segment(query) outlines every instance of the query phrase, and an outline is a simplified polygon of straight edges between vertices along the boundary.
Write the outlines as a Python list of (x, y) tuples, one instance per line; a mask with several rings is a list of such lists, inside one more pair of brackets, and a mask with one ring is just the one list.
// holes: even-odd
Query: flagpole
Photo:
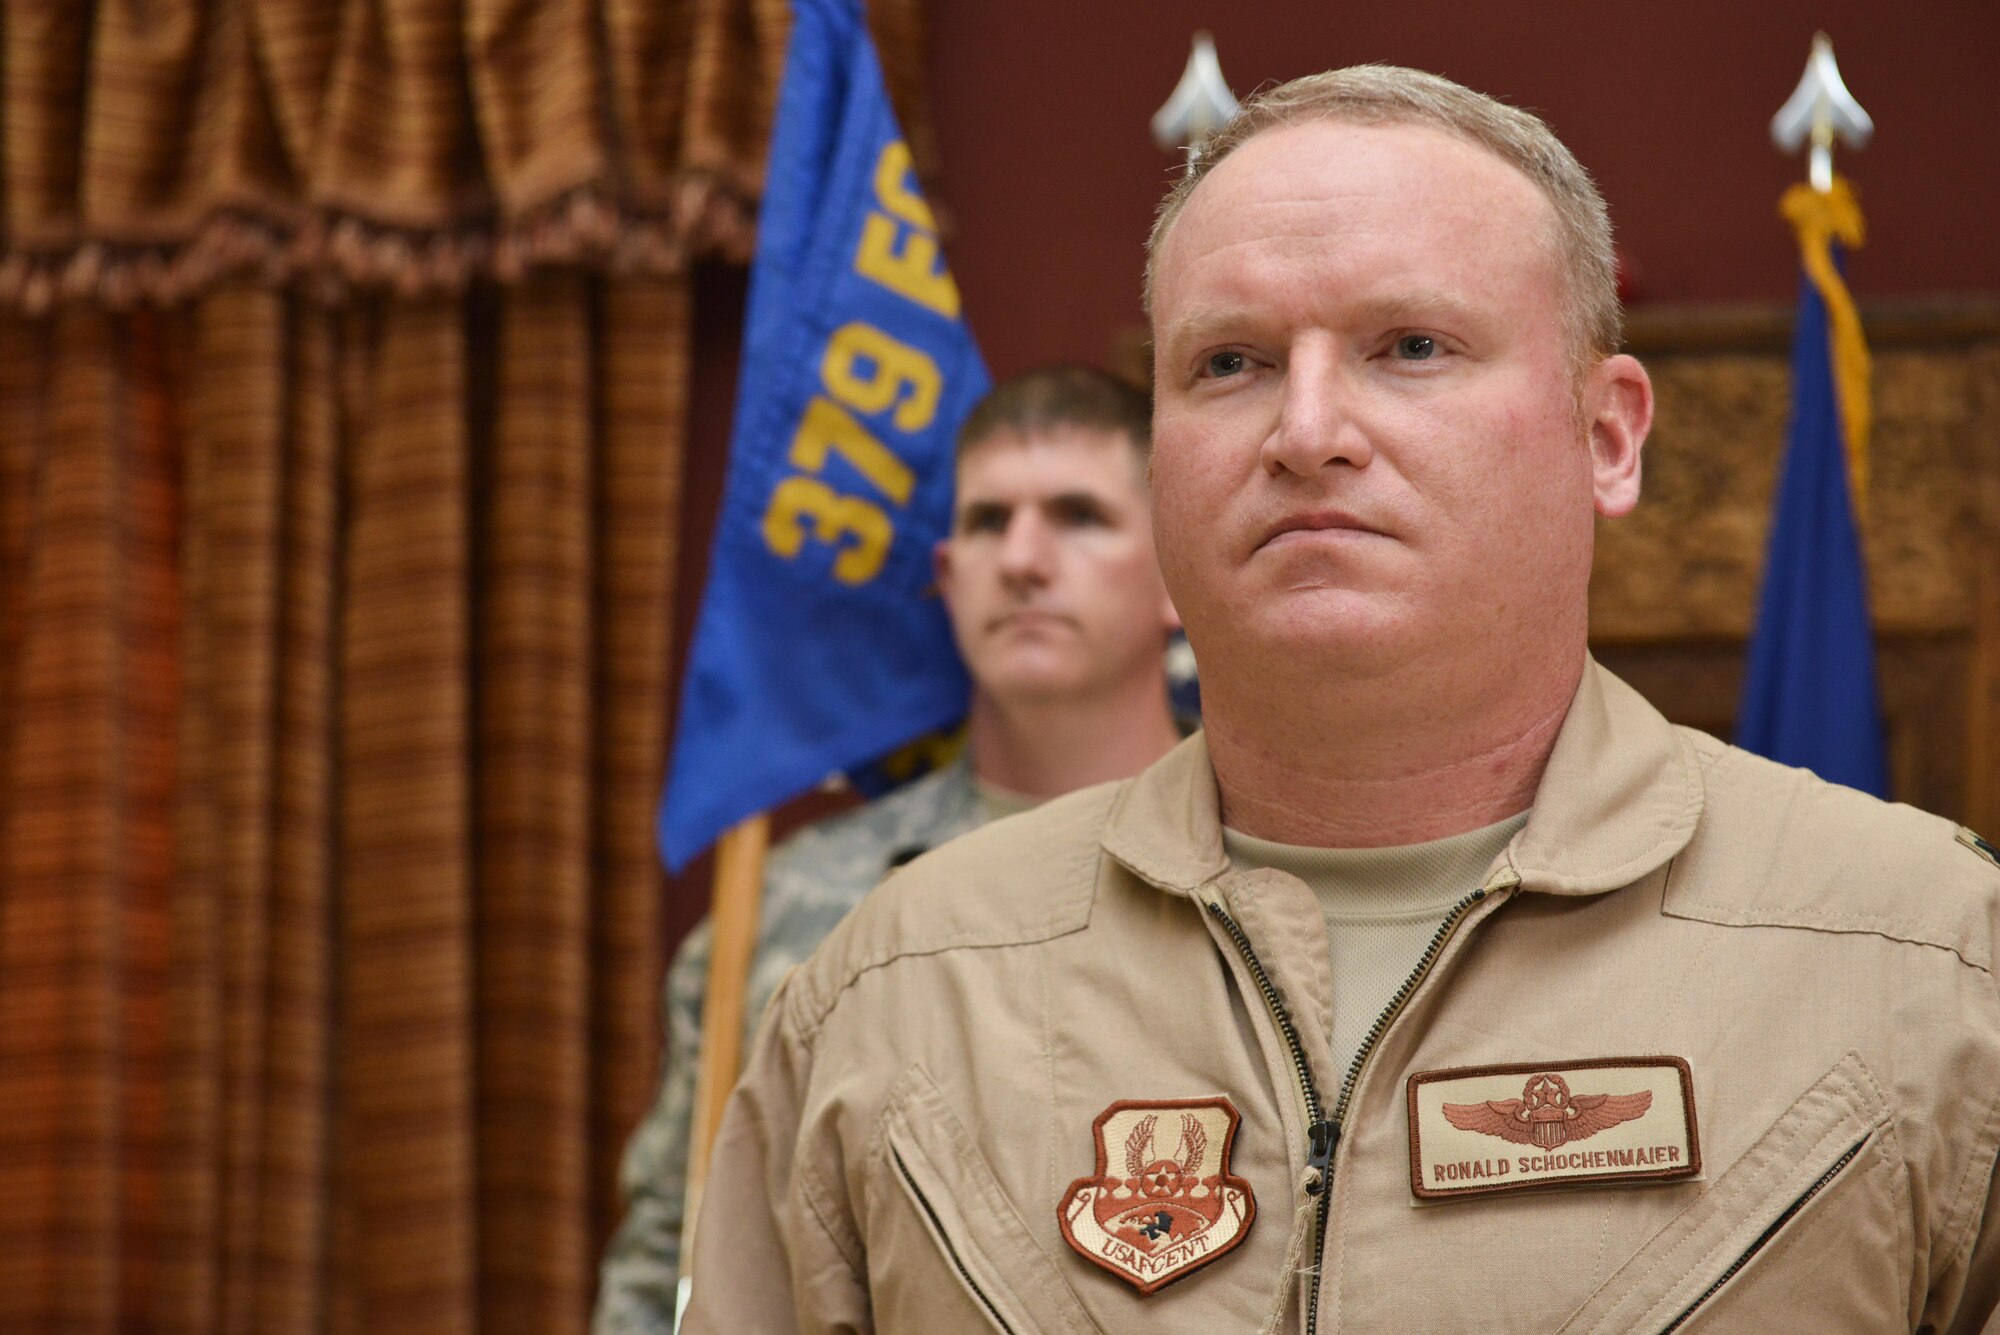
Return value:
[(716, 1134), (727, 1099), (740, 1071), (749, 974), (757, 936), (765, 857), (769, 840), (769, 816), (760, 812), (725, 832), (718, 840), (710, 911), (711, 947), (703, 1010), (690, 1142), (687, 1185), (684, 1199), (680, 1289), (685, 1296), (693, 1238)]
[(1772, 120), (1773, 143), (1788, 153), (1809, 145), (1808, 181), (1787, 188), (1779, 210), (1796, 231), (1803, 275), (1793, 333), (1792, 403), (1756, 615), (1747, 650), (1736, 744), (1883, 798), (1889, 793), (1862, 524), (1867, 492), (1867, 442), (1871, 417), (1868, 353), (1859, 315), (1837, 259), (1864, 241), (1864, 221), (1852, 188), (1831, 169), (1834, 142), (1860, 149), (1872, 132), (1872, 122), (1843, 85), (1829, 39), (1818, 34), (1798, 87)]
[(1780, 210), (1798, 232), (1802, 265), (1823, 296), (1830, 325), (1830, 345), (1848, 462), (1850, 502), (1858, 527), (1866, 514), (1869, 476), (1868, 444), (1872, 422), (1870, 361), (1858, 312), (1833, 257), (1835, 243), (1850, 250), (1862, 244), (1865, 228), (1852, 190), (1833, 171), (1833, 151), (1837, 139), (1855, 150), (1866, 146), (1873, 134), (1873, 121), (1845, 87), (1828, 35), (1816, 32), (1800, 84), (1772, 119), (1771, 136), (1777, 148), (1791, 154), (1808, 145), (1808, 184), (1787, 190)]

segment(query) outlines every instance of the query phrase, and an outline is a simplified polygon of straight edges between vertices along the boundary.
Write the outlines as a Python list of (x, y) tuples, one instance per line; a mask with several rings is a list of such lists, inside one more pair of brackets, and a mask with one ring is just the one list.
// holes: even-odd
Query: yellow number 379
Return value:
[[(821, 393), (810, 399), (791, 442), (787, 460), (798, 472), (784, 478), (772, 492), (761, 525), (767, 549), (786, 559), (797, 559), (807, 539), (839, 549), (832, 568), (836, 579), (853, 586), (867, 583), (880, 572), (894, 537), (894, 524), (883, 504), (839, 492), (819, 478), (830, 455), (839, 454), (890, 506), (906, 508), (916, 483), (911, 469), (855, 416), (886, 414), (896, 433), (911, 435), (932, 425), (944, 386), (934, 358), (867, 323), (856, 321), (841, 326), (830, 338), (820, 366)], [(906, 146), (898, 140), (885, 147), (873, 175), (877, 205), (867, 218), (854, 268), (861, 276), (936, 313), (956, 316), (959, 298), (949, 273), (938, 266), (934, 222), (927, 207), (906, 184), (911, 162)]]

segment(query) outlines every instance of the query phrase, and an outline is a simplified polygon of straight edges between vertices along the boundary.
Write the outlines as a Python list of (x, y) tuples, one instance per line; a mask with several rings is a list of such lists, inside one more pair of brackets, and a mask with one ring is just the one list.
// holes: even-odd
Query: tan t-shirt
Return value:
[(982, 824), (1031, 810), (1047, 799), (1016, 792), (984, 781), (975, 775), (971, 780)]
[(1333, 986), (1332, 1068), (1344, 1077), (1373, 1023), (1414, 968), (1452, 906), (1483, 884), (1495, 860), (1528, 818), (1525, 812), (1492, 825), (1436, 841), (1404, 846), (1356, 849), (1295, 846), (1260, 839), (1224, 828), (1224, 847), (1237, 870), (1275, 869), (1301, 878), (1319, 900), (1328, 926)]

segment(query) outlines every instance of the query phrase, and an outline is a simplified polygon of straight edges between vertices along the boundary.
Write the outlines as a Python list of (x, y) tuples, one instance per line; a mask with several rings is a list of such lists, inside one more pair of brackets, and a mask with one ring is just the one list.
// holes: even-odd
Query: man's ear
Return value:
[(947, 609), (951, 606), (951, 578), (952, 572), (950, 539), (937, 540), (932, 549), (934, 586)]
[(1621, 353), (1606, 359), (1590, 372), (1586, 393), (1594, 498), (1597, 513), (1613, 519), (1629, 513), (1638, 502), (1641, 486), (1641, 454), (1653, 415), (1653, 394), (1649, 376), (1636, 358)]

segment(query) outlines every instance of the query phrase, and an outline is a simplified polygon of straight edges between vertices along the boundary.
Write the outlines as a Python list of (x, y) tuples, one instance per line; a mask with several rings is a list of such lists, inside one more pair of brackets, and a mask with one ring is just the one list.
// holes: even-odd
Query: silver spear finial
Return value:
[(1822, 32), (1816, 34), (1801, 82), (1771, 121), (1772, 141), (1784, 152), (1793, 153), (1810, 138), (1809, 180), (1814, 189), (1824, 193), (1833, 187), (1832, 153), (1835, 134), (1852, 149), (1866, 146), (1873, 133), (1873, 121), (1846, 89), (1836, 64), (1830, 39)]
[(1221, 72), (1213, 41), (1208, 31), (1196, 32), (1189, 60), (1175, 89), (1151, 120), (1152, 136), (1163, 151), (1186, 148), (1190, 162), (1204, 143), (1236, 113), (1239, 106)]

